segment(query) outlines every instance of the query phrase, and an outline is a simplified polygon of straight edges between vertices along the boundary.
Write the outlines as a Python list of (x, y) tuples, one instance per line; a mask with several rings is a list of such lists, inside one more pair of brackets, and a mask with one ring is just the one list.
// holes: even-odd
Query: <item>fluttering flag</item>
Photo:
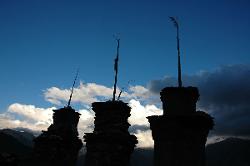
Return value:
[(178, 22), (177, 22), (175, 17), (169, 17), (172, 22), (173, 22), (175, 27), (178, 28)]

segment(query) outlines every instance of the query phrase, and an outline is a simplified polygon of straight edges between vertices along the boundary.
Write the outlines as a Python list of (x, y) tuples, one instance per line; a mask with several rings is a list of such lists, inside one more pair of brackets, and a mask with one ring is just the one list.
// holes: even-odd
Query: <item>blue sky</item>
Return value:
[(249, 7), (250, 3), (246, 0), (233, 1), (227, 0), (213, 1), (175, 1), (135, 0), (81, 1), (57, 1), (39, 0), (9, 1), (5, 0), (0, 2), (0, 56), (1, 90), (2, 94), (0, 98), (1, 104), (0, 108), (4, 109), (10, 102), (29, 102), (41, 105), (45, 104), (41, 95), (42, 90), (52, 86), (70, 87), (76, 68), (80, 67), (80, 79), (89, 82), (95, 82), (108, 86), (112, 86), (113, 80), (113, 61), (115, 54), (115, 42), (112, 35), (120, 32), (121, 42), (121, 56), (119, 82), (119, 86), (126, 86), (128, 80), (135, 80), (136, 84), (146, 85), (148, 81), (168, 75), (176, 76), (176, 60), (175, 31), (167, 16), (178, 16), (181, 25), (181, 45), (183, 69), (184, 74), (194, 73), (200, 70), (210, 70), (224, 64), (249, 63), (250, 42), (249, 21), (250, 12)]
[(95, 83), (109, 87), (113, 85), (113, 62), (115, 55), (116, 43), (112, 35), (119, 33), (121, 39), (120, 60), (120, 70), (118, 84), (121, 88), (127, 85), (128, 80), (134, 80), (133, 84), (145, 86), (152, 80), (161, 79), (165, 76), (176, 76), (176, 49), (175, 30), (167, 16), (178, 16), (180, 22), (182, 65), (184, 74), (188, 75), (203, 71), (212, 71), (223, 65), (249, 64), (250, 40), (250, 2), (246, 0), (191, 0), (187, 1), (169, 0), (95, 0), (89, 1), (85, 0), (79, 1), (72, 0), (68, 1), (36, 0), (1, 0), (0, 5), (0, 69), (1, 81), (0, 112), (4, 112), (11, 103), (18, 103), (31, 104), (41, 107), (50, 107), (54, 105), (44, 100), (44, 91), (50, 87), (69, 88), (72, 84), (76, 69), (80, 68), (79, 79), (87, 83)]

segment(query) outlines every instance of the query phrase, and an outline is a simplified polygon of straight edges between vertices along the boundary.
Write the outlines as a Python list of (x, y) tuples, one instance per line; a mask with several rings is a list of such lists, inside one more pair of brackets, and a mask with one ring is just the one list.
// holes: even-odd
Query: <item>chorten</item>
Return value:
[(53, 123), (48, 127), (47, 131), (42, 131), (41, 135), (34, 139), (34, 157), (37, 162), (37, 165), (66, 166), (75, 166), (78, 157), (78, 153), (82, 146), (82, 141), (79, 139), (78, 134), (77, 126), (80, 118), (80, 113), (76, 112), (70, 105), (70, 102), (72, 97), (74, 85), (77, 77), (76, 75), (72, 88), (70, 98), (67, 106), (53, 111)]
[(115, 79), (113, 95), (113, 99), (109, 101), (103, 102), (96, 102), (92, 103), (92, 109), (95, 113), (95, 122), (94, 120), (95, 127), (93, 133), (85, 133), (84, 137), (84, 141), (86, 142), (87, 153), (86, 154), (86, 160), (85, 164), (88, 166), (128, 166), (129, 164), (130, 156), (134, 149), (137, 139), (134, 135), (129, 135), (128, 129), (130, 125), (128, 122), (128, 118), (130, 115), (131, 108), (124, 102), (119, 100), (121, 92), (116, 100), (116, 89), (118, 68), (119, 48), (119, 39), (117, 39), (117, 55), (115, 61)]
[(171, 19), (174, 23), (177, 29), (177, 39), (178, 61), (178, 87), (167, 87), (161, 90), (160, 94), (163, 108), (163, 115), (159, 116), (151, 116), (147, 117), (149, 121), (152, 134), (154, 141), (154, 166), (205, 166), (205, 146), (207, 138), (209, 132), (213, 127), (214, 124), (213, 119), (211, 116), (204, 112), (196, 110), (196, 103), (198, 100), (200, 95), (197, 87), (182, 87), (181, 72), (180, 54), (179, 43), (179, 27), (178, 23), (175, 18), (171, 17)]

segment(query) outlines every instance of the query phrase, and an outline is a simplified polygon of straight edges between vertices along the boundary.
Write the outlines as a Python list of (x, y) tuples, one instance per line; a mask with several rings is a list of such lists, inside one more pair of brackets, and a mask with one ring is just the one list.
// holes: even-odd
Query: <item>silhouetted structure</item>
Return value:
[(117, 83), (118, 69), (119, 53), (120, 39), (116, 38), (117, 44), (117, 52), (114, 65), (115, 75), (115, 80), (114, 85), (113, 96), (112, 101), (100, 102), (96, 102), (92, 103), (92, 109), (95, 113), (95, 127), (93, 133), (85, 133), (84, 137), (86, 144), (87, 151), (86, 156), (86, 166), (126, 166), (129, 164), (130, 156), (134, 149), (137, 139), (134, 135), (130, 135), (128, 131), (130, 125), (127, 120), (130, 115), (131, 108), (127, 104), (119, 100), (122, 91), (120, 92), (117, 101), (116, 98), (116, 91)]
[(86, 166), (127, 166), (129, 163), (130, 156), (134, 149), (137, 140), (135, 136), (129, 134), (128, 129), (130, 125), (127, 120), (130, 115), (131, 108), (125, 103), (121, 101), (109, 101), (105, 102), (96, 102), (92, 104), (92, 108), (95, 113), (95, 123), (94, 121), (95, 127), (93, 133), (86, 133), (84, 137), (86, 144), (87, 149), (86, 160)]
[(80, 115), (79, 113), (69, 106), (56, 110), (52, 110), (54, 111), (53, 118), (53, 124), (50, 125), (47, 131), (42, 131), (43, 133), (41, 135), (34, 139), (34, 152), (35, 158), (39, 164), (43, 165), (70, 166), (75, 166), (76, 161), (78, 154), (78, 152), (82, 146), (82, 143), (78, 136), (77, 126), (79, 121)]
[(182, 87), (181, 70), (180, 54), (179, 37), (179, 25), (175, 17), (170, 17), (170, 18), (177, 30), (177, 44), (178, 66), (178, 87), (168, 87), (163, 89), (160, 93), (164, 111), (162, 116), (151, 116), (147, 117), (149, 121), (152, 134), (154, 141), (154, 166), (205, 166), (205, 146), (207, 138), (209, 131), (213, 128), (214, 124), (212, 117), (206, 113), (201, 111), (196, 111), (196, 103), (199, 98), (199, 93), (198, 88), (194, 87)]
[(79, 70), (77, 70), (76, 76), (75, 76), (71, 90), (70, 96), (66, 107), (56, 110), (52, 110), (54, 111), (53, 116), (53, 124), (50, 125), (47, 131), (42, 131), (41, 135), (34, 139), (34, 157), (38, 165), (74, 166), (75, 166), (78, 157), (78, 153), (82, 146), (82, 141), (78, 137), (78, 132), (77, 127), (80, 117), (80, 113), (76, 112), (70, 105), (74, 90), (74, 87), (78, 76)]
[(196, 103), (199, 98), (199, 93), (197, 87), (167, 87), (162, 90), (160, 94), (163, 105), (164, 112), (162, 116), (149, 116), (148, 118), (154, 141), (154, 166), (205, 166), (205, 145), (207, 137), (209, 130), (213, 128), (213, 118), (204, 112), (196, 111)]

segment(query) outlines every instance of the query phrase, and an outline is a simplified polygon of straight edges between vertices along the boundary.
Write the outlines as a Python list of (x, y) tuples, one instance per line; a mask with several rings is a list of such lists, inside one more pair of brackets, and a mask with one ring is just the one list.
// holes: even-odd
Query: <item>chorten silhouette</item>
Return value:
[(95, 127), (93, 133), (85, 133), (84, 138), (86, 145), (87, 150), (85, 162), (86, 166), (128, 166), (129, 164), (130, 156), (134, 149), (137, 139), (134, 135), (129, 135), (128, 129), (130, 125), (127, 120), (130, 115), (131, 108), (127, 104), (122, 101), (116, 100), (116, 89), (118, 68), (119, 50), (119, 39), (117, 39), (117, 56), (115, 60), (115, 79), (113, 95), (113, 99), (109, 101), (103, 102), (96, 102), (92, 103), (92, 109), (95, 113), (95, 122), (94, 120)]
[(47, 131), (42, 131), (41, 135), (34, 139), (34, 157), (38, 165), (42, 165), (47, 166), (45, 165), (56, 166), (75, 166), (78, 157), (78, 153), (82, 146), (82, 141), (78, 138), (78, 134), (77, 127), (80, 117), (80, 113), (76, 112), (70, 105), (71, 100), (75, 83), (77, 76), (75, 77), (74, 83), (72, 87), (70, 98), (67, 106), (53, 111), (53, 123), (48, 127)]
[(196, 111), (196, 103), (199, 98), (199, 92), (197, 87), (183, 87), (181, 77), (181, 70), (179, 42), (179, 27), (178, 23), (175, 18), (171, 17), (171, 19), (174, 23), (177, 29), (177, 39), (178, 61), (178, 87), (167, 87), (161, 90), (160, 94), (163, 107), (163, 115), (159, 116), (151, 116), (147, 117), (149, 121), (152, 134), (154, 141), (154, 166), (205, 166), (205, 146), (207, 138), (209, 132), (213, 127), (214, 123), (212, 117), (206, 113), (201, 111)]

